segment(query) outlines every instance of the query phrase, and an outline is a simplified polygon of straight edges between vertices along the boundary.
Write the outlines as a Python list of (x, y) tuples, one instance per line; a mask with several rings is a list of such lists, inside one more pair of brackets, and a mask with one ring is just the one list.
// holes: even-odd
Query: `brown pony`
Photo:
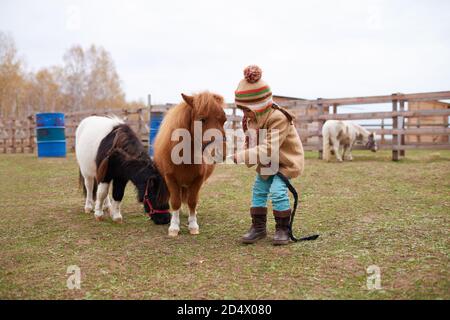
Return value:
[[(214, 170), (215, 162), (208, 163), (204, 158), (203, 153), (212, 144), (216, 145), (217, 155), (222, 155), (222, 160), (226, 155), (226, 148), (224, 124), (226, 120), (223, 97), (209, 92), (204, 92), (191, 96), (181, 94), (184, 101), (171, 109), (164, 118), (154, 143), (154, 161), (159, 171), (164, 178), (170, 193), (171, 221), (168, 232), (170, 236), (177, 236), (180, 229), (180, 208), (182, 203), (186, 203), (189, 208), (189, 230), (191, 234), (199, 234), (199, 227), (197, 223), (196, 212), (200, 188)], [(173, 139), (174, 134), (181, 131), (189, 135), (188, 147), (177, 154), (185, 159), (181, 162), (174, 159), (174, 149), (181, 141)], [(217, 136), (208, 140), (203, 133), (210, 129), (215, 129), (220, 135), (219, 142)], [(201, 128), (201, 134), (193, 128)]]

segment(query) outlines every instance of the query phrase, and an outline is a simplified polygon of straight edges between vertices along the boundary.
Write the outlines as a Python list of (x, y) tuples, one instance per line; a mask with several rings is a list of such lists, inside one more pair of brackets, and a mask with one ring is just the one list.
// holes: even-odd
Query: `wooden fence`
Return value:
[[(75, 112), (65, 114), (65, 133), (68, 153), (75, 151), (75, 132), (80, 121), (86, 117), (93, 115), (114, 115), (124, 119), (127, 124), (129, 124), (138, 135), (145, 146), (148, 147), (150, 130), (149, 126), (151, 114), (158, 112), (166, 113), (173, 105), (169, 104), (163, 105), (153, 105), (148, 108), (126, 109), (90, 110), (86, 110)], [(9, 119), (0, 119), (0, 153), (32, 153), (36, 151), (36, 128), (35, 115), (30, 115), (27, 119), (23, 120)], [(241, 127), (242, 118), (236, 114), (236, 109), (234, 105), (230, 103), (227, 120), (226, 127), (237, 129)]]
[[(439, 100), (450, 99), (450, 91), (410, 94), (396, 94), (381, 96), (329, 99), (305, 100), (286, 102), (284, 106), (296, 113), (298, 129), (306, 150), (314, 150), (319, 152), (319, 158), (322, 158), (322, 127), (326, 120), (380, 120), (380, 127), (370, 130), (382, 137), (379, 141), (380, 148), (392, 150), (392, 158), (395, 162), (405, 155), (405, 151), (409, 149), (450, 149), (448, 120), (440, 125), (433, 127), (429, 125), (420, 128), (420, 120), (438, 116), (449, 119), (450, 113), (450, 108), (438, 110), (408, 110), (407, 106), (410, 102), (427, 101), (433, 102)], [(392, 104), (392, 111), (384, 111), (353, 113), (338, 113), (338, 108), (342, 106), (384, 104)], [(447, 136), (446, 143), (420, 143), (420, 139), (415, 143), (405, 143), (405, 135), (425, 136), (430, 135), (438, 135)], [(407, 119), (417, 119), (415, 126), (409, 125)], [(304, 129), (306, 124), (312, 124), (316, 123), (314, 129)], [(392, 119), (391, 128), (387, 128), (385, 120)], [(309, 138), (316, 138), (313, 143), (308, 143)], [(385, 135), (391, 135), (392, 139), (386, 139)], [(369, 105), (364, 109), (370, 109)]]
[(35, 148), (35, 124), (34, 117), (29, 117), (23, 120), (11, 119), (0, 119), (0, 153), (27, 153), (34, 152)]
[[(379, 143), (380, 149), (387, 149), (392, 150), (392, 160), (399, 160), (408, 149), (450, 149), (450, 142), (430, 143), (421, 143), (419, 138), (416, 143), (405, 143), (405, 135), (412, 135), (420, 137), (424, 135), (435, 135), (450, 136), (450, 130), (448, 123), (434, 127), (430, 126), (420, 127), (420, 119), (438, 116), (446, 117), (450, 116), (450, 108), (438, 110), (407, 110), (408, 103), (420, 101), (434, 101), (446, 99), (450, 99), (450, 91), (440, 92), (409, 94), (396, 94), (380, 96), (332, 99), (300, 100), (286, 102), (282, 105), (296, 114), (296, 125), (306, 150), (318, 151), (320, 158), (322, 154), (322, 140), (321, 129), (326, 120), (379, 120), (378, 128), (372, 128), (380, 138)], [(167, 104), (165, 105), (154, 105), (147, 108), (131, 109), (95, 110), (88, 110), (66, 114), (66, 135), (68, 151), (74, 151), (75, 135), (75, 130), (81, 120), (89, 115), (103, 115), (114, 114), (126, 120), (140, 136), (144, 144), (148, 145), (150, 115), (155, 112), (165, 112), (173, 105)], [(35, 119), (33, 115), (24, 120), (6, 119), (0, 119), (0, 153), (16, 153), (35, 152), (36, 147), (35, 126)], [(337, 113), (340, 106), (384, 104), (389, 102), (392, 106), (392, 111), (351, 113)], [(226, 128), (240, 129), (242, 119), (234, 104), (228, 104)], [(408, 125), (407, 119), (417, 119), (415, 127)], [(391, 125), (384, 121), (391, 119)], [(391, 140), (385, 137), (392, 136)]]

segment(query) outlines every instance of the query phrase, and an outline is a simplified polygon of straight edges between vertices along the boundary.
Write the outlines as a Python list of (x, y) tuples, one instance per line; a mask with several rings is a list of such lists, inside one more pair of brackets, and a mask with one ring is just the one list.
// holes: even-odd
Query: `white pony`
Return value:
[(375, 133), (372, 133), (359, 125), (351, 122), (336, 120), (329, 120), (324, 123), (322, 130), (323, 142), (323, 160), (330, 161), (330, 154), (334, 154), (339, 162), (346, 160), (352, 161), (353, 159), (351, 152), (353, 147), (356, 142), (359, 142), (365, 145), (367, 149), (371, 150), (372, 152), (376, 152), (378, 148), (375, 138)]
[[(77, 161), (78, 162), (81, 174), (84, 178), (84, 184), (86, 188), (86, 200), (84, 209), (86, 213), (92, 212), (94, 208), (94, 195), (96, 183), (95, 179), (97, 174), (96, 156), (101, 142), (113, 129), (116, 126), (124, 123), (122, 120), (116, 117), (106, 117), (92, 116), (82, 120), (76, 130), (76, 144), (75, 148)], [(103, 205), (103, 209), (110, 211), (111, 209), (111, 203), (109, 195), (107, 195)], [(100, 212), (96, 214), (100, 217)]]

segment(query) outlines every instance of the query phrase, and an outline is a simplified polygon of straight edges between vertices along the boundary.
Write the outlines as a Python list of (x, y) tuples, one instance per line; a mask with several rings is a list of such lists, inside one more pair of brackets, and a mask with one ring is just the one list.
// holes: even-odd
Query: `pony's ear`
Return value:
[(222, 104), (223, 104), (224, 100), (225, 99), (221, 96), (217, 94), (213, 94), (213, 96), (217, 103)]
[(183, 93), (181, 93), (181, 95), (183, 99), (189, 106), (193, 107), (194, 105), (194, 100), (193, 96), (189, 96)]

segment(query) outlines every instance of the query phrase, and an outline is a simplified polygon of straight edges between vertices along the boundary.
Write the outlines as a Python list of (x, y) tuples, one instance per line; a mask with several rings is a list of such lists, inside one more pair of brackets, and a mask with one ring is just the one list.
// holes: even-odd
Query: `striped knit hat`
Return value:
[(256, 112), (264, 112), (267, 108), (273, 104), (272, 97), (272, 93), (270, 88), (266, 82), (261, 79), (262, 71), (257, 65), (252, 65), (245, 68), (244, 73), (244, 79), (240, 81), (240, 82), (235, 92), (235, 102), (237, 106), (241, 106), (246, 107)]

